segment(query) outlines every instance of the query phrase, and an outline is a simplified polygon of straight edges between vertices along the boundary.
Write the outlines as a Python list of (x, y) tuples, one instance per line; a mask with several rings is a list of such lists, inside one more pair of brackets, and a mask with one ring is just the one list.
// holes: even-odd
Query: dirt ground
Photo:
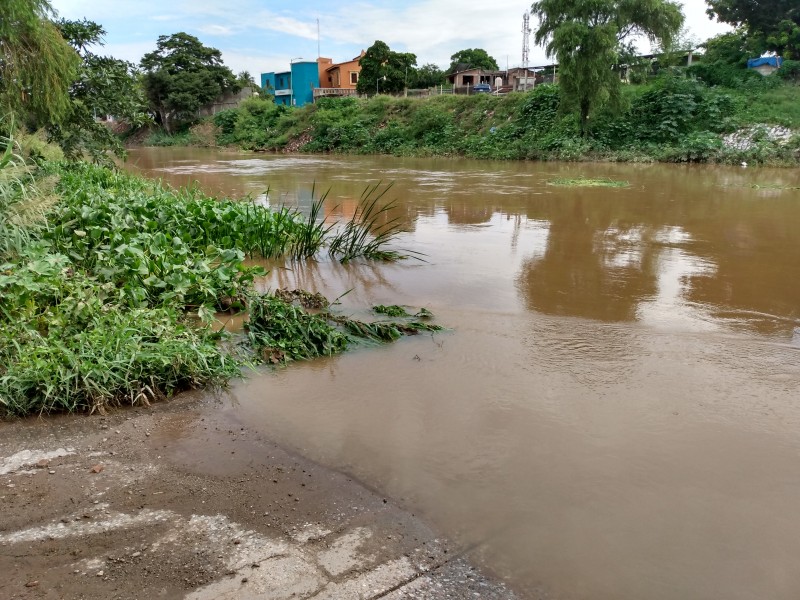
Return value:
[(517, 597), (509, 588), (479, 572), (468, 560), (468, 554), (440, 537), (418, 518), (355, 481), (282, 449), (241, 423), (214, 410), (213, 402), (188, 394), (158, 406), (126, 410), (107, 416), (47, 418), (0, 424), (0, 599), (124, 599), (183, 598), (197, 600), (257, 598), (261, 599), (462, 598), (505, 599)]

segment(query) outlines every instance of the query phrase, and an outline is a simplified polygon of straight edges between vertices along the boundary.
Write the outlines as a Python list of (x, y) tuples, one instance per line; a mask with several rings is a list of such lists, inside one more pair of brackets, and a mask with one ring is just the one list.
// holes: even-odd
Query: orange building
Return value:
[(362, 49), (361, 54), (349, 61), (341, 63), (334, 64), (330, 58), (320, 57), (317, 61), (318, 65), (320, 86), (315, 92), (315, 97), (323, 96), (342, 95), (355, 95), (355, 91), (361, 69), (360, 62), (365, 53)]

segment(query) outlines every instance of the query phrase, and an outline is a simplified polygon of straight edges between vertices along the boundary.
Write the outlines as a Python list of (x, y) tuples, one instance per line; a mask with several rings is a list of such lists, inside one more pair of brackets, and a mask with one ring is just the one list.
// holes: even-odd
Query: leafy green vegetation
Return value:
[(80, 58), (64, 40), (50, 18), (54, 14), (48, 0), (4, 0), (0, 22), (0, 116), (5, 118), (8, 113), (14, 115), (22, 122), (32, 119), (38, 127), (58, 123), (70, 110), (69, 88), (78, 72)]
[(672, 40), (678, 33), (684, 20), (680, 5), (668, 0), (629, 0), (622, 2), (611, 0), (536, 0), (532, 6), (532, 13), (541, 21), (534, 37), (537, 43), (544, 44), (548, 56), (558, 60), (562, 100), (566, 108), (576, 111), (579, 117), (581, 134), (585, 137), (589, 134), (589, 118), (600, 107), (607, 104), (616, 109), (619, 105), (621, 83), (619, 74), (610, 67), (619, 63), (620, 46), (636, 35), (644, 36), (667, 47), (671, 46)]
[[(89, 163), (32, 162), (22, 156), (22, 146), (5, 137), (0, 158), (0, 416), (61, 411), (103, 411), (112, 406), (151, 402), (187, 388), (221, 384), (240, 373), (242, 358), (209, 327), (215, 312), (251, 310), (251, 338), (260, 358), (267, 344), (293, 359), (342, 351), (354, 336), (344, 331), (350, 326), (329, 316), (326, 330), (316, 316), (293, 310), (294, 303), (328, 309), (329, 303), (323, 297), (298, 291), (258, 297), (252, 281), (265, 273), (260, 267), (245, 265), (245, 257), (307, 259), (334, 242), (333, 225), (320, 220), (325, 195), (315, 201), (309, 220), (287, 207), (272, 211), (251, 202), (209, 198), (194, 188), (177, 190)], [(346, 252), (328, 248), (336, 258), (398, 258), (401, 254), (383, 249), (391, 236), (381, 236), (379, 223), (359, 221), (361, 216), (382, 214), (381, 209), (368, 208), (340, 228), (364, 233)], [(278, 311), (283, 315), (265, 328), (265, 317)], [(412, 325), (396, 325), (395, 330), (406, 333), (420, 330)], [(379, 189), (371, 186), (365, 199)], [(378, 193), (369, 206), (377, 206)], [(367, 230), (375, 225), (378, 235)]]
[(354, 216), (335, 232), (329, 243), (329, 254), (344, 263), (360, 257), (392, 261), (403, 257), (402, 253), (384, 248), (400, 233), (401, 224), (397, 217), (391, 217), (390, 213), (395, 206), (393, 202), (386, 204), (379, 204), (384, 196), (389, 191), (391, 184), (381, 189), (380, 182), (364, 190)]
[(378, 314), (382, 314), (391, 317), (405, 317), (410, 316), (408, 312), (402, 306), (394, 305), (384, 306), (386, 305), (377, 305), (373, 307), (373, 311)]
[[(562, 111), (561, 90), (556, 85), (540, 85), (530, 92), (503, 95), (439, 96), (426, 99), (394, 98), (390, 97), (326, 99), (297, 110), (277, 106), (265, 99), (248, 100), (240, 109), (221, 112), (214, 117), (220, 145), (237, 145), (250, 150), (299, 149), (306, 152), (324, 152), (429, 156), (462, 156), (485, 159), (538, 160), (586, 160), (749, 163), (776, 164), (797, 164), (799, 140), (772, 140), (767, 137), (742, 146), (724, 144), (725, 136), (758, 124), (800, 129), (800, 87), (772, 78), (765, 78), (745, 70), (713, 66), (702, 69), (692, 67), (688, 73), (669, 70), (641, 85), (622, 86), (619, 112), (609, 106), (596, 112), (590, 120), (589, 137), (582, 137), (578, 116)], [(730, 86), (708, 83), (704, 80), (727, 80)]]
[[(419, 313), (413, 317), (404, 311), (390, 311), (394, 317), (403, 317), (402, 321), (360, 321), (330, 312), (330, 302), (318, 295), (312, 296), (317, 312), (310, 312), (303, 307), (309, 296), (307, 292), (297, 291), (289, 292), (280, 290), (274, 295), (265, 295), (254, 297), (249, 304), (250, 316), (246, 326), (250, 342), (263, 362), (274, 364), (283, 364), (289, 361), (310, 359), (321, 356), (330, 356), (341, 352), (355, 344), (367, 342), (392, 342), (406, 335), (412, 335), (422, 332), (434, 332), (443, 330), (441, 326), (413, 320)], [(425, 317), (433, 316), (425, 310)]]
[(223, 92), (241, 90), (242, 80), (236, 78), (230, 69), (222, 64), (221, 51), (203, 45), (197, 37), (182, 32), (159, 36), (156, 49), (143, 57), (140, 64), (144, 72), (143, 85), (151, 110), (155, 112), (157, 121), (169, 133), (177, 123), (194, 119), (198, 109), (217, 98)]
[(402, 91), (408, 84), (408, 75), (410, 70), (413, 79), (417, 60), (416, 54), (392, 51), (386, 43), (377, 39), (365, 52), (359, 62), (361, 69), (357, 85), (357, 89), (360, 94), (396, 93)]

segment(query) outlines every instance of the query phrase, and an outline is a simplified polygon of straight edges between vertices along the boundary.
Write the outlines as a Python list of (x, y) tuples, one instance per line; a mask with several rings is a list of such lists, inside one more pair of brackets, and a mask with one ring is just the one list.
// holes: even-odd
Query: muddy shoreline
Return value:
[(216, 401), (203, 394), (185, 394), (153, 407), (121, 410), (104, 417), (67, 416), (0, 423), (0, 500), (4, 505), (0, 536), (0, 597), (108, 599), (163, 598), (512, 598), (520, 596), (469, 563), (469, 552), (438, 536), (423, 520), (346, 475), (320, 466), (280, 447), (226, 412), (215, 410)]

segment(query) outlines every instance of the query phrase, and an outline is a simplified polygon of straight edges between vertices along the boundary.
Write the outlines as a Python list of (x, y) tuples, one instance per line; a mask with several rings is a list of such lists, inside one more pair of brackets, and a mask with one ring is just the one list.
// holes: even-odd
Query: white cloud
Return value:
[[(451, 55), (464, 48), (483, 48), (496, 59), (501, 67), (518, 65), (521, 61), (523, 12), (530, 7), (530, 0), (492, 0), (488, 2), (466, 2), (462, 0), (409, 0), (403, 3), (384, 0), (356, 0), (347, 3), (298, 0), (288, 3), (266, 2), (262, 0), (175, 0), (167, 4), (160, 0), (52, 0), (53, 5), (64, 18), (87, 18), (102, 24), (108, 31), (106, 52), (136, 63), (145, 52), (153, 51), (158, 36), (180, 30), (202, 35), (219, 37), (209, 44), (222, 50), (226, 64), (235, 70), (247, 70), (253, 73), (286, 68), (290, 58), (301, 56), (312, 59), (317, 53), (317, 17), (320, 21), (322, 54), (338, 61), (350, 59), (380, 39), (396, 50), (416, 53), (419, 64), (431, 62), (443, 67), (449, 64)], [(683, 0), (689, 30), (702, 40), (730, 28), (708, 19), (705, 13), (705, 3), (699, 0)], [(543, 48), (531, 45), (531, 64), (547, 63)]]
[(228, 36), (237, 33), (232, 27), (225, 26), (214, 24), (210, 24), (197, 27), (197, 30), (201, 32), (209, 35), (220, 36)]
[(277, 16), (270, 13), (260, 13), (256, 19), (258, 28), (279, 32), (306, 39), (317, 40), (317, 32), (315, 23), (303, 22), (293, 18)]

